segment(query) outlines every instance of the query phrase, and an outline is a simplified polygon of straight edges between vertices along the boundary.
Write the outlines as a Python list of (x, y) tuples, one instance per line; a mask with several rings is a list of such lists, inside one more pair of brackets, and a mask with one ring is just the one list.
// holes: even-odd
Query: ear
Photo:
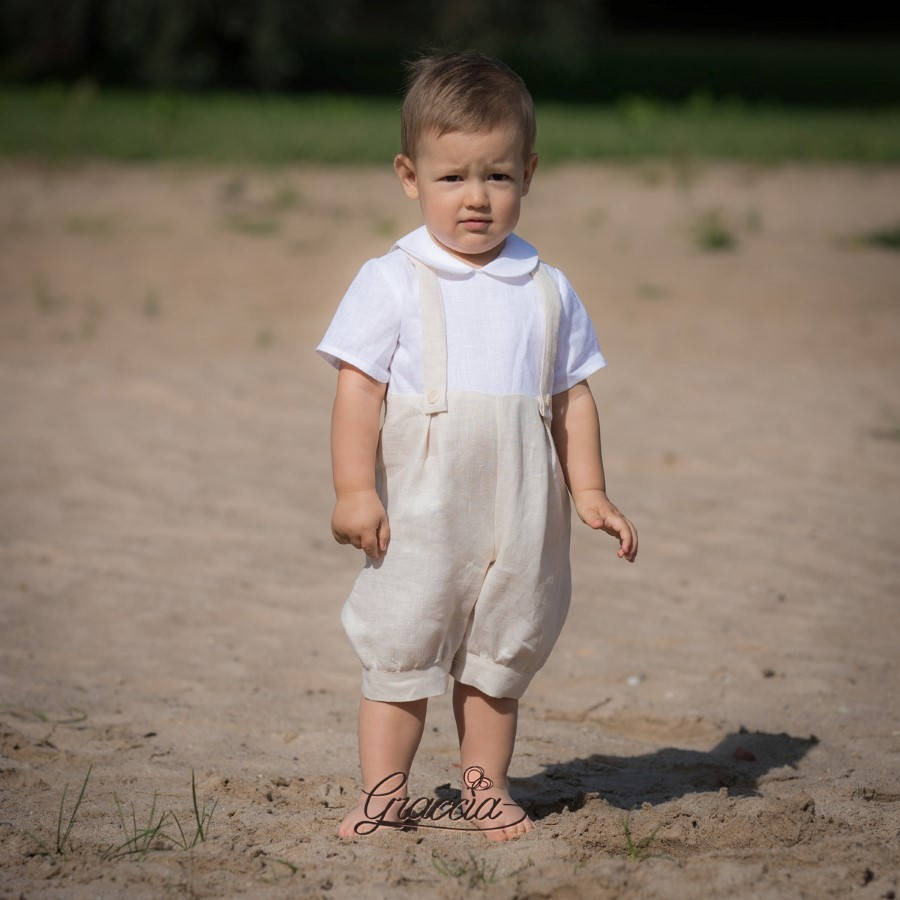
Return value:
[(412, 160), (407, 156), (399, 153), (394, 160), (393, 165), (407, 197), (411, 199), (418, 199), (418, 190), (415, 166)]
[(530, 187), (531, 181), (538, 163), (539, 158), (537, 154), (531, 154), (525, 165), (524, 172), (522, 195), (526, 195)]

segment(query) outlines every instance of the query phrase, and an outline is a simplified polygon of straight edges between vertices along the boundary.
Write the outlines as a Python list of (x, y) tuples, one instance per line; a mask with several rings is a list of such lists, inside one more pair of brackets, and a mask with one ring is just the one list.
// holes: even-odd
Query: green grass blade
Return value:
[(173, 811), (171, 814), (181, 835), (181, 841), (179, 846), (183, 849), (187, 849), (187, 840), (176, 814)]
[(206, 834), (208, 835), (213, 815), (217, 807), (218, 801), (217, 799), (214, 799), (207, 814), (206, 809), (206, 801), (204, 801), (204, 814), (206, 818)]
[(64, 788), (60, 802), (57, 825), (56, 850), (58, 854), (62, 854), (61, 837), (63, 807), (68, 788), (68, 783)]
[(192, 768), (192, 794), (193, 806), (196, 822), (197, 820), (197, 829), (202, 841), (203, 839), (203, 830), (202, 823), (198, 809), (197, 797), (196, 793), (195, 774)]
[(127, 829), (125, 823), (122, 804), (116, 793), (114, 791), (114, 799), (120, 823), (123, 832), (127, 837)]
[(85, 793), (92, 769), (92, 763), (88, 769), (77, 800), (69, 820), (67, 828), (63, 837), (63, 846), (68, 841), (72, 828)]
[(269, 857), (269, 861), (282, 864), (290, 869), (292, 875), (296, 874), (299, 870), (299, 867), (287, 860), (281, 858), (275, 857)]
[[(154, 791), (151, 808), (148, 818), (147, 826), (145, 828), (145, 833), (153, 830), (153, 821), (155, 814), (158, 794)], [(149, 845), (149, 841), (153, 839), (151, 838), (146, 842), (145, 847)]]

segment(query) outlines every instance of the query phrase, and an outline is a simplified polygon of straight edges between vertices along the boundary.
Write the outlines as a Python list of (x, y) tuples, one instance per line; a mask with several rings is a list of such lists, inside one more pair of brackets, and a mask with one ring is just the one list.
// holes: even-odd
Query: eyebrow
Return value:
[[(515, 167), (517, 159), (516, 154), (512, 154), (506, 157), (497, 158), (489, 160), (485, 164), (487, 168), (498, 167)], [(462, 169), (468, 167), (469, 162), (461, 160), (439, 161), (439, 168), (450, 169)]]

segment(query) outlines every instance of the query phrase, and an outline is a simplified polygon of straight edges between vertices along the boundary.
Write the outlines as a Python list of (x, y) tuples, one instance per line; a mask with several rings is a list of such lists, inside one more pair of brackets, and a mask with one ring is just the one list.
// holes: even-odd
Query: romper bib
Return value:
[(446, 693), (450, 676), (495, 697), (520, 698), (549, 655), (565, 623), (571, 596), (569, 495), (550, 430), (551, 394), (560, 310), (558, 289), (541, 263), (532, 274), (544, 307), (544, 335), (539, 397), (516, 394), (498, 396), (469, 390), (447, 391), (447, 348), (443, 300), (436, 274), (410, 254), (418, 273), (422, 320), (424, 395), (386, 394), (383, 420), (376, 455), (376, 489), (388, 516), (392, 536), (386, 554), (378, 563), (368, 556), (341, 611), (341, 624), (363, 667), (362, 694), (371, 700), (408, 701)]

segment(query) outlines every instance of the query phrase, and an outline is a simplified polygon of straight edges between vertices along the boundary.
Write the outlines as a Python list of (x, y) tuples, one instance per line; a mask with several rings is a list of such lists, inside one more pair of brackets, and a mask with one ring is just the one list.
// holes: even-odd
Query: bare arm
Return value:
[(381, 409), (387, 385), (374, 379), (354, 366), (341, 362), (331, 424), (331, 442), (333, 477), (336, 501), (331, 524), (333, 535), (338, 542), (362, 549), (373, 559), (379, 559), (386, 552), (390, 536), (387, 515), (375, 489), (375, 457), (379, 434)]
[(553, 396), (551, 431), (566, 482), (579, 517), (587, 524), (619, 538), (620, 544), (618, 556), (633, 563), (637, 553), (638, 540), (636, 528), (612, 503), (606, 495), (606, 485), (602, 459), (599, 419), (594, 399), (585, 379), (565, 391)]

